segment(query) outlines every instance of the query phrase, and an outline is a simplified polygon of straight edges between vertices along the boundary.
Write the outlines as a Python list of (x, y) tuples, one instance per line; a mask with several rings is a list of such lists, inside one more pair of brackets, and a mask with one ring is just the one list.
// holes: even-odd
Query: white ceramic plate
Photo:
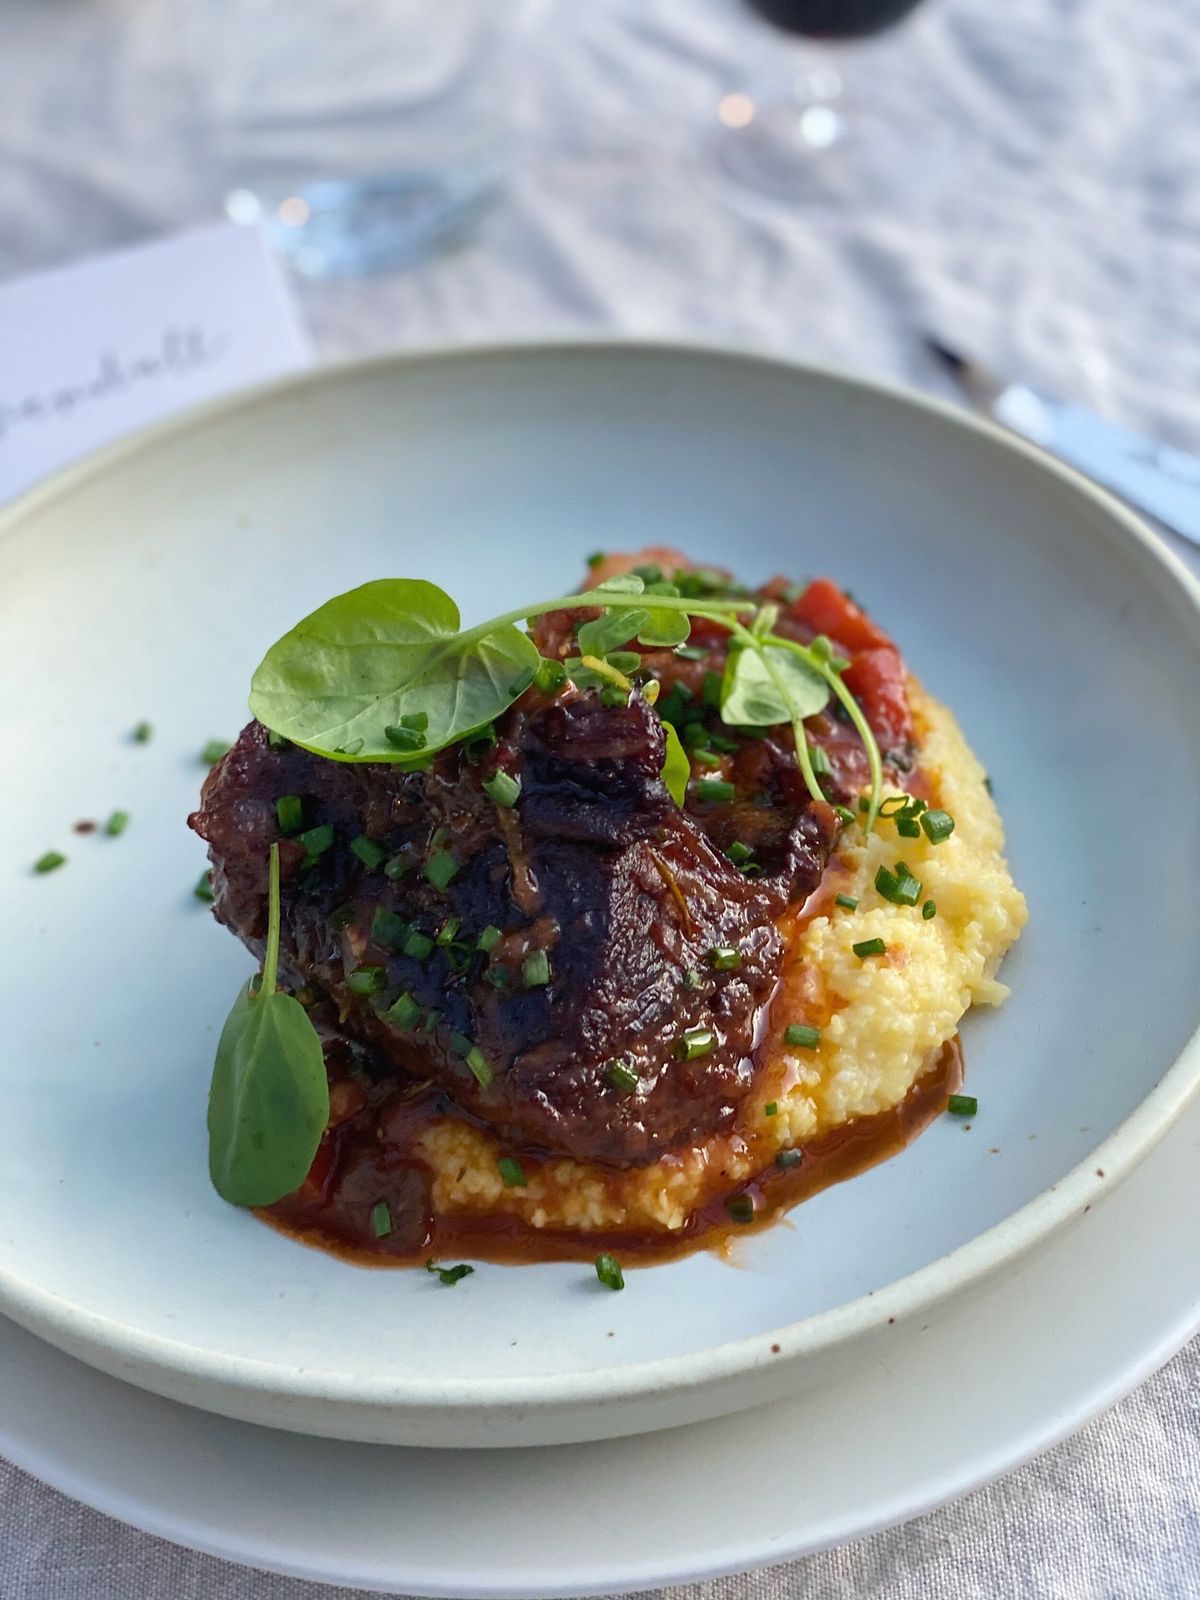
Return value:
[[(1193, 582), (1114, 503), (1005, 437), (933, 404), (828, 373), (716, 352), (597, 346), (498, 350), (402, 359), (305, 378), (175, 424), (64, 476), (0, 521), (5, 861), (1, 968), (11, 993), (1, 1069), (8, 1151), (0, 1178), (0, 1308), (75, 1355), (163, 1393), (249, 1419), (338, 1436), (432, 1444), (551, 1442), (647, 1429), (719, 1414), (858, 1368), (898, 1322), (930, 1319), (1070, 1219), (1145, 1153), (1194, 1091), (1199, 1073), (1192, 872), (1200, 846), (1200, 723), (1194, 712), (1200, 614)], [(969, 1082), (983, 1109), (972, 1132), (944, 1120), (898, 1159), (819, 1197), (743, 1248), (738, 1273), (708, 1255), (636, 1274), (618, 1298), (577, 1265), (482, 1270), (451, 1293), (423, 1274), (363, 1272), (297, 1246), (215, 1199), (204, 1168), (204, 1106), (214, 1037), (249, 960), (190, 896), (203, 856), (183, 825), (202, 774), (195, 752), (241, 725), (248, 676), (266, 644), (317, 601), (375, 575), (419, 573), (443, 584), (476, 617), (573, 578), (586, 550), (670, 541), (754, 575), (827, 571), (864, 596), (932, 690), (951, 701), (993, 774), (1032, 921), (1007, 969), (1011, 1005), (965, 1027)], [(135, 819), (121, 840), (72, 837), (71, 823), (122, 806)], [(53, 844), (72, 856), (60, 873), (34, 878), (27, 864)], [(143, 716), (158, 729), (151, 745), (132, 745), (126, 731)]]
[(247, 1426), (140, 1393), (72, 1361), (0, 1318), (0, 1452), (74, 1497), (176, 1542), (292, 1575), (383, 1592), (521, 1600), (658, 1588), (787, 1560), (921, 1514), (1029, 1458), (1086, 1422), (1163, 1363), (1200, 1324), (1200, 1105), (1192, 1106), (1126, 1184), (1013, 1276), (933, 1329), (895, 1329), (886, 1357), (826, 1389), (736, 1417), (633, 1439), (535, 1450), (434, 1452), (347, 1444)]

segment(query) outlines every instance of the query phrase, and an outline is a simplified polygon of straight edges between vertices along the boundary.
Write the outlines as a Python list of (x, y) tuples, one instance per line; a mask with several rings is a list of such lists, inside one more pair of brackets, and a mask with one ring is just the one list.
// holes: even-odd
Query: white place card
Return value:
[(312, 360), (309, 342), (283, 274), (254, 230), (221, 224), (96, 258), (0, 286), (0, 501), (8, 499), (60, 466), (98, 446), (171, 413), (241, 387), (305, 367)]

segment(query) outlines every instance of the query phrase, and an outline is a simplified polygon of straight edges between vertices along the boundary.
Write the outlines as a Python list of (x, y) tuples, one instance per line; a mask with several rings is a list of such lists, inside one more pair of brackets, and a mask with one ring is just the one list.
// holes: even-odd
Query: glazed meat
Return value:
[[(283, 883), (281, 969), (291, 985), (333, 1002), (346, 1035), (369, 1046), (377, 1070), (438, 1085), (454, 1104), (520, 1148), (622, 1166), (641, 1164), (728, 1127), (749, 1085), (755, 1023), (776, 982), (782, 943), (774, 921), (788, 904), (804, 900), (820, 880), (838, 824), (832, 807), (808, 800), (788, 749), (768, 738), (747, 740), (730, 762), (735, 793), (675, 806), (663, 783), (664, 725), (638, 693), (618, 705), (569, 686), (552, 700), (530, 689), (497, 726), (496, 744), (453, 746), (422, 771), (327, 760), (272, 740), (253, 722), (209, 776), (191, 826), (210, 843), (216, 915), (258, 954), (266, 933), (268, 847), (279, 840)], [(493, 799), (497, 771), (521, 783), (515, 806)]]

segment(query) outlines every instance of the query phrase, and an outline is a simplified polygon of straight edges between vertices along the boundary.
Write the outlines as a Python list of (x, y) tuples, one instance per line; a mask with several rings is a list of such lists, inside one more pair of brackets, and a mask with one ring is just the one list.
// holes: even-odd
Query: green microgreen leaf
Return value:
[(262, 980), (255, 992), (248, 984), (241, 986), (218, 1043), (208, 1106), (209, 1168), (213, 1185), (225, 1201), (242, 1206), (266, 1206), (293, 1192), (306, 1177), (327, 1124), (329, 1112), (328, 1085), (321, 1042), (304, 1008), (293, 996), (276, 988), (280, 929), (279, 845), (272, 843), (270, 859), (268, 929)]
[(580, 655), (602, 658), (631, 640), (650, 619), (650, 612), (639, 609), (622, 609), (603, 613), (600, 617), (580, 624), (577, 633)]
[(721, 695), (721, 716), (726, 723), (747, 726), (772, 726), (805, 718), (824, 709), (830, 697), (830, 686), (817, 672), (785, 650), (760, 648), (731, 648), (727, 661)]
[(250, 701), (252, 713), (270, 728), (320, 756), (367, 761), (404, 761), (408, 752), (395, 748), (385, 729), (408, 726), (403, 717), (424, 714), (429, 718), (423, 753), (429, 755), (481, 729), (513, 704), (515, 684), (530, 681), (541, 659), (531, 639), (510, 621), (461, 633), (458, 606), (440, 589), (424, 580), (386, 579), (369, 583), (326, 602), (272, 646), (253, 677)]

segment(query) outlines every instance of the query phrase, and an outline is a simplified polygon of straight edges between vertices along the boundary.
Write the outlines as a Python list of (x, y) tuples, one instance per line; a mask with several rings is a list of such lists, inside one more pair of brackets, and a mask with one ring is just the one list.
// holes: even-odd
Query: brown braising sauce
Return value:
[[(670, 1232), (566, 1231), (534, 1228), (513, 1215), (449, 1215), (434, 1213), (429, 1197), (431, 1174), (418, 1162), (399, 1153), (415, 1150), (420, 1130), (435, 1120), (460, 1113), (432, 1087), (398, 1093), (394, 1084), (362, 1091), (358, 1108), (329, 1133), (302, 1189), (258, 1215), (300, 1241), (363, 1266), (414, 1266), (461, 1257), (510, 1264), (565, 1260), (590, 1261), (601, 1251), (612, 1251), (625, 1264), (650, 1264), (678, 1258), (701, 1248), (722, 1250), (739, 1238), (772, 1223), (797, 1203), (900, 1152), (941, 1112), (962, 1083), (962, 1049), (954, 1037), (899, 1105), (876, 1115), (853, 1119), (800, 1145), (801, 1162), (786, 1168), (775, 1163), (731, 1192), (751, 1197), (755, 1208), (752, 1222), (735, 1222), (727, 1207), (730, 1192), (719, 1192), (691, 1213), (683, 1228)], [(377, 1239), (371, 1215), (382, 1191), (389, 1196), (391, 1233)], [(335, 1045), (330, 1052), (331, 1078), (347, 1053)], [(354, 1080), (333, 1078), (333, 1097), (336, 1105), (341, 1085)], [(522, 1153), (522, 1165), (531, 1172), (537, 1161)]]

